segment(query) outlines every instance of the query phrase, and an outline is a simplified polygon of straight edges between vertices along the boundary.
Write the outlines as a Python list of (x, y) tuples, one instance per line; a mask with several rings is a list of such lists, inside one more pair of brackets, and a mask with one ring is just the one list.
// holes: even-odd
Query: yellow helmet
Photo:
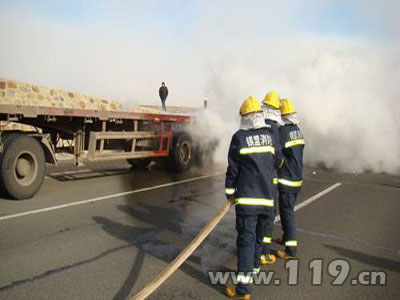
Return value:
[(280, 110), (282, 115), (292, 114), (296, 112), (295, 111), (292, 102), (288, 99), (282, 99), (281, 102)]
[(263, 111), (259, 102), (255, 97), (249, 96), (244, 101), (240, 109), (240, 115), (242, 115), (242, 116), (250, 113), (261, 112)]
[(281, 108), (280, 107), (280, 98), (278, 94), (276, 92), (272, 91), (273, 92), (268, 92), (265, 97), (263, 101), (264, 103), (273, 107), (277, 109)]

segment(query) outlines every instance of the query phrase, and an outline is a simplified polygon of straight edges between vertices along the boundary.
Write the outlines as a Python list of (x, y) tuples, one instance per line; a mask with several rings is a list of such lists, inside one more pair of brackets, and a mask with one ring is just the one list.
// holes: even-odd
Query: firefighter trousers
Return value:
[(238, 284), (235, 290), (240, 294), (249, 294), (251, 291), (251, 286), (253, 273), (258, 271), (260, 265), (260, 261), (263, 244), (264, 231), (267, 223), (270, 218), (274, 218), (270, 215), (261, 214), (257, 215), (236, 215), (237, 242), (238, 267), (237, 265), (238, 275), (237, 274)]
[(280, 216), (283, 232), (283, 239), (285, 246), (285, 251), (288, 255), (292, 256), (296, 256), (297, 250), (297, 241), (296, 226), (294, 216), (294, 208), (297, 196), (297, 193), (280, 191), (279, 196), (279, 210)]
[(272, 241), (272, 237), (274, 221), (278, 211), (277, 207), (278, 199), (278, 191), (277, 186), (273, 186), (277, 189), (274, 190), (274, 205), (273, 212), (271, 216), (267, 216), (267, 218), (264, 222), (264, 233), (262, 241), (262, 254), (267, 255), (271, 254), (272, 250), (271, 249)]

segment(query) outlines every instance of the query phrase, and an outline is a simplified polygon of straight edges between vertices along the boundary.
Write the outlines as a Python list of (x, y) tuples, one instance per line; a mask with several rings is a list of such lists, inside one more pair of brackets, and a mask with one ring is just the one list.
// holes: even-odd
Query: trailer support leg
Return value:
[[(137, 139), (135, 137), (132, 141), (132, 143), (131, 152), (133, 153), (135, 152)], [(138, 131), (138, 121), (134, 121), (134, 130), (135, 132)]]
[[(104, 139), (100, 140), (100, 147), (99, 151), (101, 155), (104, 149), (104, 140), (102, 140)], [(102, 132), (106, 132), (106, 123), (104, 120), (102, 123)]]
[(74, 140), (74, 146), (75, 164), (77, 166), (83, 166), (83, 160), (81, 154), (82, 154), (83, 144), (83, 137), (82, 130), (79, 130), (79, 131), (75, 133)]

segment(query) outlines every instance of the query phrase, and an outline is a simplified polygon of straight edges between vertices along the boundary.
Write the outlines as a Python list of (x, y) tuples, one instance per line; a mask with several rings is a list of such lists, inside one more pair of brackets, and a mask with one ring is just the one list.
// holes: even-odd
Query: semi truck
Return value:
[(72, 92), (38, 86), (6, 79), (0, 78), (0, 188), (3, 194), (18, 200), (30, 198), (38, 192), (44, 180), (46, 169), (46, 163), (57, 165), (57, 153), (71, 153), (75, 166), (82, 166), (89, 162), (125, 159), (131, 164), (146, 166), (155, 158), (165, 158), (173, 171), (181, 173), (190, 169), (197, 151), (192, 137), (187, 128), (198, 110), (190, 108), (169, 107), (166, 113), (156, 106), (138, 106), (126, 112), (119, 103), (100, 98), (92, 97)]

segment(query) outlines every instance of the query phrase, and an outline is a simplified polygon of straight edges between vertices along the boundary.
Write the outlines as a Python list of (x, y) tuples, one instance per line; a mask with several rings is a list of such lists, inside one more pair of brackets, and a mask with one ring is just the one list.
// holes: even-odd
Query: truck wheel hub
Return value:
[(31, 167), (30, 166), (29, 161), (23, 158), (19, 159), (18, 158), (17, 167), (17, 171), (19, 176), (24, 177), (28, 175)]
[(181, 160), (184, 164), (188, 163), (191, 157), (191, 151), (190, 144), (187, 142), (183, 142), (180, 149), (180, 154)]
[(34, 179), (36, 167), (35, 169), (35, 160), (31, 154), (29, 153), (22, 153), (17, 159), (15, 167), (15, 173), (18, 181), (22, 184), (28, 184)]

